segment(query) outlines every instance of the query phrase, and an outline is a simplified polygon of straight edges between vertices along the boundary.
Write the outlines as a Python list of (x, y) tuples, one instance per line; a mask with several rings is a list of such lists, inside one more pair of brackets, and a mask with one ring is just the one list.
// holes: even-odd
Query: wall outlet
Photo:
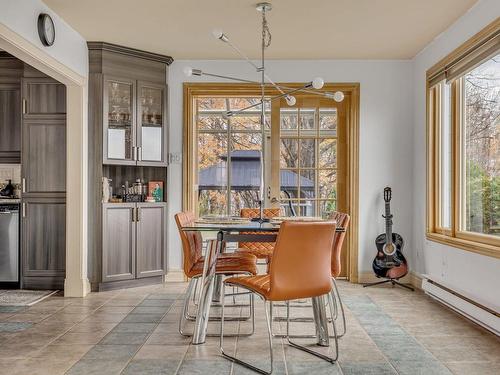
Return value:
[(182, 153), (180, 152), (177, 152), (173, 153), (169, 153), (169, 163), (172, 164), (178, 164), (182, 163)]

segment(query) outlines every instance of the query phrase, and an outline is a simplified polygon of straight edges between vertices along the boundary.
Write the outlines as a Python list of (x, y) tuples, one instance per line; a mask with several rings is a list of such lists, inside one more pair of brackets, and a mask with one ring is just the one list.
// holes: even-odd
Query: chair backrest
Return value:
[(319, 296), (328, 293), (332, 288), (331, 273), (331, 262), (332, 248), (334, 241), (336, 224), (332, 222), (296, 222), (286, 221), (281, 224), (269, 270), (270, 278), (269, 300), (281, 301)]
[[(273, 250), (275, 244), (271, 242), (239, 242), (237, 247), (241, 248), (255, 250)], [(244, 208), (240, 210), (240, 217), (247, 218), (255, 218), (259, 217), (260, 212), (260, 208)], [(280, 208), (264, 208), (263, 213), (265, 218), (272, 218), (280, 216), (281, 210)]]
[(182, 227), (188, 226), (194, 222), (195, 220), (194, 214), (190, 212), (180, 212), (175, 215), (175, 220), (178, 228), (182, 243), (183, 255), (183, 266), (185, 274), (188, 275), (190, 271), (198, 260), (202, 257), (202, 252), (203, 240), (200, 231), (183, 231)]
[(337, 226), (345, 229), (344, 232), (337, 232), (336, 234), (332, 251), (331, 268), (331, 272), (333, 277), (339, 277), (341, 270), (341, 255), (343, 244), (350, 220), (350, 216), (348, 214), (340, 212), (333, 212), (331, 216), (330, 215), (330, 220), (335, 221)]

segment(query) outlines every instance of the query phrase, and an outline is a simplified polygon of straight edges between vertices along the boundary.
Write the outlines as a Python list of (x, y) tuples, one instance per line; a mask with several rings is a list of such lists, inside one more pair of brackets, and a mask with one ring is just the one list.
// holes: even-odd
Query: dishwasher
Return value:
[(9, 203), (0, 203), (0, 283), (19, 283), (19, 204)]

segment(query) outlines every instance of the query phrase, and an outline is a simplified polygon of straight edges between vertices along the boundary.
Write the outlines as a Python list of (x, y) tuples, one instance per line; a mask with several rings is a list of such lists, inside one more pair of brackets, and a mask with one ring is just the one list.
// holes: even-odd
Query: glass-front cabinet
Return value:
[(103, 164), (110, 164), (152, 166), (167, 166), (166, 144), (167, 140), (166, 123), (166, 107), (165, 86), (147, 82), (109, 77), (105, 79), (104, 92), (104, 117)]
[(138, 165), (157, 163), (161, 164), (165, 162), (165, 146), (166, 138), (164, 114), (165, 110), (165, 91), (164, 86), (152, 84), (153, 83), (138, 82), (138, 132), (137, 136), (138, 142)]

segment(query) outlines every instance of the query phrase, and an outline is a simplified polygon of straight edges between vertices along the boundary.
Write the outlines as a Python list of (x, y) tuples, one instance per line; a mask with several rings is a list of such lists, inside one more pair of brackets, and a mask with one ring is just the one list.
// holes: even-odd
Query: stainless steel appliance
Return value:
[(8, 203), (0, 202), (0, 283), (15, 283), (19, 282), (19, 203)]

